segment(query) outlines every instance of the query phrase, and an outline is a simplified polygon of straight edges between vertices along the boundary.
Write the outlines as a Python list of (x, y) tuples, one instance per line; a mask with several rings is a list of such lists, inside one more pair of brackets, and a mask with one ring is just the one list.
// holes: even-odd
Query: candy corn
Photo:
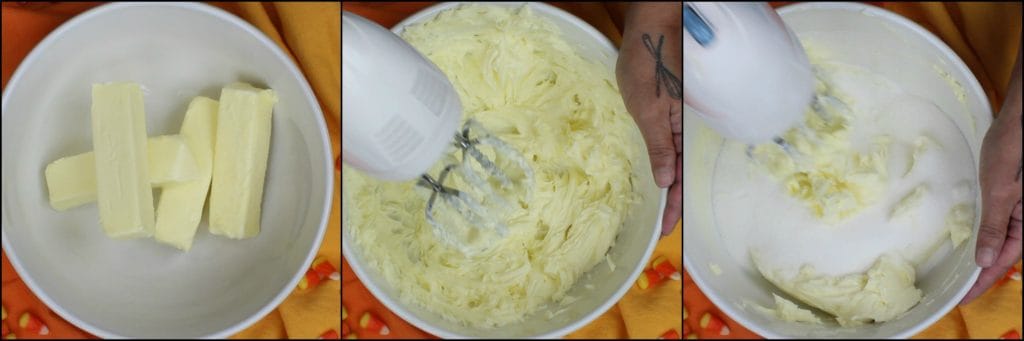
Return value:
[(641, 289), (646, 289), (660, 283), (663, 279), (659, 273), (653, 269), (646, 269), (637, 281), (637, 286)]
[(998, 339), (1021, 339), (1021, 335), (1015, 330), (1011, 330), (1006, 333), (1005, 333)]
[(308, 288), (313, 288), (317, 286), (320, 282), (320, 278), (314, 270), (309, 269), (299, 283), (298, 286), (299, 289), (304, 290)]
[(702, 329), (711, 333), (723, 336), (729, 335), (730, 331), (729, 329), (720, 318), (709, 313), (705, 313), (701, 318), (699, 324)]
[(698, 339), (698, 335), (695, 333), (691, 333), (686, 336), (686, 339)]
[(329, 329), (329, 330), (320, 335), (318, 339), (325, 340), (336, 339), (340, 339), (338, 333), (333, 329)]
[(38, 318), (30, 313), (27, 312), (22, 314), (19, 320), (18, 324), (20, 328), (30, 333), (37, 335), (49, 335), (49, 330), (43, 321)]
[(340, 274), (336, 268), (329, 262), (323, 257), (318, 257), (313, 263), (312, 267), (315, 272), (319, 275), (321, 279), (325, 278), (329, 278), (333, 280), (340, 280)]
[(683, 309), (683, 319), (686, 320), (684, 319), (688, 318), (688, 311), (684, 304)]
[(347, 323), (343, 322), (342, 323), (342, 336), (346, 336), (351, 332), (349, 327)]
[(688, 324), (684, 322), (683, 327), (683, 334), (685, 335), (689, 335), (690, 333), (690, 329)]
[(1, 309), (2, 307), (2, 320), (6, 321), (7, 315), (6, 308), (2, 306), (0, 306)]
[(659, 336), (658, 339), (680, 339), (680, 335), (676, 331), (675, 329), (671, 329)]
[(681, 273), (663, 256), (658, 256), (652, 263), (652, 268), (656, 270), (662, 277), (669, 278), (673, 280), (681, 280)]
[(368, 312), (365, 312), (361, 318), (359, 322), (359, 326), (367, 331), (381, 335), (386, 335), (390, 334), (390, 330), (385, 323), (375, 316)]
[(342, 305), (342, 320), (345, 321), (343, 320), (347, 319), (347, 311), (344, 305)]
[(352, 333), (345, 337), (345, 339), (348, 339), (353, 340), (358, 338), (356, 334), (357, 333)]

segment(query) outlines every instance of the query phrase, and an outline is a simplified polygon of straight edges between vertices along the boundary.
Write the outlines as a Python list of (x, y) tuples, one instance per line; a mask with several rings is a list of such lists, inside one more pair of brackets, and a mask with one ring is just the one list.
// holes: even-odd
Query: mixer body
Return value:
[(398, 36), (378, 24), (343, 10), (342, 17), (342, 159), (352, 167), (384, 180), (408, 180), (417, 178), (437, 162), (449, 146), (458, 128), (462, 114), (462, 107), (457, 93), (447, 77), (431, 62)]
[(701, 3), (685, 2), (684, 7), (684, 59), (683, 76), (684, 102), (690, 106), (713, 128), (724, 136), (752, 144), (768, 142), (798, 122), (813, 99), (814, 88), (813, 73), (807, 57), (797, 38), (784, 24), (778, 14), (765, 3)]

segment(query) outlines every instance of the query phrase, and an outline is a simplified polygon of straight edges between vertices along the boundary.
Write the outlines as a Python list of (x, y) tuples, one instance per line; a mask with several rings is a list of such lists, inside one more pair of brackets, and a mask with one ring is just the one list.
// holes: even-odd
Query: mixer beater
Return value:
[[(469, 254), (485, 250), (498, 238), (503, 238), (509, 231), (503, 219), (517, 203), (510, 199), (516, 199), (524, 203), (529, 201), (532, 194), (533, 172), (520, 153), (485, 129), (480, 123), (470, 118), (463, 125), (461, 131), (455, 134), (453, 145), (461, 155), (461, 160), (454, 160), (454, 153), (447, 158), (448, 162), (442, 169), (436, 179), (424, 173), (417, 182), (418, 186), (430, 190), (425, 209), (425, 216), (438, 239)], [(515, 172), (511, 174), (502, 169), (508, 167)], [(494, 161), (484, 153), (489, 152), (494, 155)], [(453, 210), (450, 214), (440, 213), (446, 210)], [(452, 178), (457, 174), (461, 182)], [(498, 159), (506, 162), (495, 163)]]

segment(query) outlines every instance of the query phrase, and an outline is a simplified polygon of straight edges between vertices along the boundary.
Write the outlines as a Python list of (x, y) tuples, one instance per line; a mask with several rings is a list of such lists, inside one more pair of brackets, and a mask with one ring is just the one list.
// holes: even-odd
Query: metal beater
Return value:
[[(519, 201), (528, 202), (532, 195), (533, 172), (520, 153), (488, 131), (477, 120), (469, 119), (463, 125), (461, 131), (455, 134), (453, 145), (461, 155), (461, 160), (457, 160), (444, 166), (436, 179), (427, 173), (422, 175), (416, 184), (431, 191), (425, 207), (425, 216), (439, 239), (467, 253), (474, 253), (488, 248), (494, 238), (504, 238), (509, 231), (502, 218), (517, 203), (510, 199), (518, 197)], [(483, 147), (489, 147), (497, 157), (504, 159), (506, 165), (520, 172), (512, 176), (484, 154)], [(462, 178), (464, 187), (460, 190), (448, 184), (456, 173)], [(457, 214), (445, 215), (443, 219), (438, 219), (441, 205), (448, 205)]]

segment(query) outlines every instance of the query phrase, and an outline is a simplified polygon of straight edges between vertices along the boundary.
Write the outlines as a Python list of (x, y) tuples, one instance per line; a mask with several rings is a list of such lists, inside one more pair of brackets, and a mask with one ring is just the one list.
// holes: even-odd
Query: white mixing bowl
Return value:
[[(331, 154), (322, 113), (308, 84), (296, 66), (270, 39), (244, 21), (222, 10), (203, 4), (150, 3), (104, 5), (79, 15), (53, 31), (23, 61), (4, 90), (2, 102), (2, 206), (3, 248), (23, 281), (50, 309), (77, 326), (100, 337), (159, 338), (227, 337), (259, 320), (273, 309), (291, 292), (315, 255), (324, 234), (332, 198)], [(144, 87), (148, 136), (178, 133), (189, 101), (198, 94), (217, 99), (223, 86), (239, 80), (274, 89), (280, 97), (273, 114), (272, 133), (262, 210), (261, 231), (257, 237), (241, 241), (210, 235), (204, 218), (190, 252), (184, 253), (150, 239), (112, 240), (102, 232), (95, 203), (58, 213), (49, 204), (43, 169), (53, 160), (91, 150), (90, 108), (92, 83), (118, 80), (135, 81)]]
[[(346, 203), (342, 201), (343, 254), (364, 285), (393, 312), (426, 332), (445, 338), (557, 338), (579, 329), (606, 311), (621, 298), (637, 278), (647, 262), (660, 234), (661, 218), (667, 191), (656, 186), (648, 166), (649, 160), (646, 155), (646, 148), (642, 147), (642, 156), (634, 170), (643, 200), (634, 206), (609, 253), (616, 266), (615, 271), (610, 271), (608, 266), (600, 264), (584, 275), (567, 294), (580, 299), (569, 306), (567, 311), (552, 318), (547, 317), (548, 309), (526, 317), (525, 321), (490, 330), (465, 327), (445, 320), (438, 315), (415, 305), (408, 305), (400, 301), (396, 291), (371, 267), (367, 266), (358, 247), (351, 240), (350, 229), (345, 229)], [(564, 38), (584, 56), (607, 65), (610, 71), (614, 70), (617, 51), (605, 37), (590, 25), (570, 14), (552, 6), (540, 3), (527, 3), (535, 13), (550, 20), (562, 31)], [(459, 3), (443, 3), (426, 8), (402, 21), (391, 30), (400, 34), (405, 26), (430, 19), (442, 11), (459, 6)], [(516, 7), (524, 4), (504, 2), (489, 5)], [(593, 289), (585, 289), (586, 284), (592, 285)]]
[[(706, 126), (687, 108), (685, 116), (684, 203), (684, 264), (695, 282), (712, 301), (729, 316), (750, 330), (770, 338), (906, 338), (929, 326), (954, 307), (974, 282), (981, 270), (973, 263), (978, 221), (971, 237), (928, 272), (917, 274), (917, 286), (923, 291), (924, 299), (901, 318), (884, 323), (845, 328), (786, 322), (768, 317), (745, 306), (744, 300), (766, 307), (774, 306), (771, 292), (779, 292), (754, 269), (741, 266), (726, 252), (728, 240), (721, 240), (711, 208), (711, 178), (722, 141), (716, 134), (700, 133)], [(954, 52), (932, 34), (905, 18), (880, 8), (856, 3), (803, 3), (778, 9), (781, 16), (801, 40), (811, 39), (834, 60), (867, 68), (896, 82), (908, 92), (933, 101), (960, 129), (968, 143), (976, 167), (983, 136), (991, 122), (991, 110), (984, 92), (970, 71)], [(718, 276), (710, 270), (711, 264), (719, 265), (722, 273)], [(957, 99), (958, 92), (965, 95), (963, 103)], [(951, 244), (946, 242), (942, 249), (948, 250)]]

